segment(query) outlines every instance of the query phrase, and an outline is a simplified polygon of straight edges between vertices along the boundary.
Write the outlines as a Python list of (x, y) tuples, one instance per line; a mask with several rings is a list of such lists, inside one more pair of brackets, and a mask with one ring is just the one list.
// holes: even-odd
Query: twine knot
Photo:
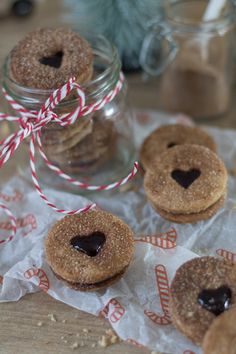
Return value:
[[(20, 117), (14, 117), (0, 112), (0, 122), (3, 121), (17, 122), (21, 126), (19, 130), (0, 142), (0, 169), (15, 152), (24, 139), (30, 137), (29, 146), (29, 151), (31, 175), (36, 191), (46, 204), (57, 212), (70, 215), (87, 211), (95, 207), (95, 203), (90, 204), (80, 209), (73, 210), (69, 211), (59, 208), (47, 199), (47, 197), (43, 194), (36, 171), (35, 156), (36, 146), (47, 167), (59, 176), (77, 187), (93, 191), (101, 191), (115, 189), (126, 183), (134, 177), (138, 170), (138, 163), (134, 162), (133, 170), (127, 176), (116, 182), (105, 185), (90, 185), (79, 181), (68, 175), (50, 162), (44, 152), (40, 137), (41, 133), (41, 129), (50, 123), (56, 123), (63, 127), (74, 124), (76, 120), (100, 109), (108, 103), (112, 101), (122, 88), (124, 77), (120, 72), (120, 76), (115, 86), (109, 93), (102, 98), (92, 104), (86, 105), (85, 94), (83, 90), (79, 84), (75, 82), (75, 78), (71, 78), (66, 84), (52, 93), (38, 112), (28, 110), (17, 102), (3, 90), (6, 99), (15, 111), (19, 113)], [(54, 111), (57, 105), (65, 99), (73, 89), (77, 92), (77, 100), (78, 104), (74, 111), (67, 113), (58, 115)]]

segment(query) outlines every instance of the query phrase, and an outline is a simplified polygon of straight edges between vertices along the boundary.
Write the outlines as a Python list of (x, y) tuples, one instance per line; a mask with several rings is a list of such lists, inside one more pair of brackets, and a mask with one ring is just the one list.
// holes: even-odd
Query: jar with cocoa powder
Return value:
[(233, 58), (235, 30), (236, 6), (233, 1), (228, 0), (217, 2), (222, 4), (222, 8), (217, 11), (212, 1), (204, 0), (185, 0), (171, 1), (167, 0), (165, 4), (165, 17), (152, 25), (152, 29), (144, 40), (140, 59), (143, 67), (149, 74), (158, 76), (157, 94), (161, 109), (171, 112), (182, 112), (196, 118), (212, 118), (223, 115), (229, 110), (232, 84), (235, 75), (233, 71)]
[[(75, 76), (85, 94), (86, 105), (101, 101), (113, 90), (119, 80), (121, 65), (116, 49), (103, 37), (89, 34), (85, 40), (76, 33), (65, 29), (42, 29), (31, 33), (16, 46), (10, 54), (5, 63), (3, 73), (3, 86), (9, 95), (28, 110), (38, 111), (52, 92), (66, 82), (71, 76)], [(72, 125), (62, 126), (54, 122), (48, 124), (42, 128), (41, 137), (44, 152), (49, 160), (67, 174), (73, 177), (91, 184), (104, 184), (116, 181), (127, 174), (132, 169), (134, 154), (133, 119), (127, 100), (127, 88), (125, 80), (121, 88), (114, 98), (98, 110), (78, 119)], [(54, 188), (64, 189), (74, 192), (75, 188), (49, 170), (38, 156), (37, 169), (40, 181)], [(74, 111), (79, 103), (77, 94), (73, 90), (67, 98), (60, 102), (54, 111), (60, 116)], [(34, 45), (38, 47), (37, 54), (27, 48)], [(8, 110), (12, 115), (17, 115), (9, 105)], [(22, 54), (26, 61), (18, 59)]]

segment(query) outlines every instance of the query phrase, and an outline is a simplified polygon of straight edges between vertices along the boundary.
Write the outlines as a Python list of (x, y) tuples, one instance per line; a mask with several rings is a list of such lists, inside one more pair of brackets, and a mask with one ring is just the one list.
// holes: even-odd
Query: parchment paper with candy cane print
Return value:
[[(0, 301), (16, 301), (28, 292), (44, 291), (53, 297), (74, 307), (93, 314), (106, 317), (120, 337), (132, 344), (139, 346), (144, 346), (157, 351), (174, 354), (200, 354), (201, 350), (176, 331), (172, 325), (168, 307), (169, 293), (169, 285), (178, 267), (184, 262), (194, 257), (207, 254), (236, 260), (236, 227), (234, 222), (236, 215), (236, 177), (229, 176), (228, 197), (224, 208), (217, 213), (211, 220), (191, 225), (177, 225), (164, 220), (155, 213), (147, 203), (142, 186), (142, 179), (140, 175), (133, 183), (133, 189), (114, 194), (101, 193), (96, 195), (95, 200), (99, 206), (116, 214), (129, 224), (135, 233), (135, 243), (136, 247), (134, 259), (123, 279), (106, 290), (95, 293), (81, 293), (70, 289), (55, 277), (45, 261), (44, 252), (44, 239), (50, 226), (62, 216), (49, 209), (38, 196), (32, 187), (19, 176), (15, 176), (12, 180), (3, 186), (0, 191), (0, 203), (4, 203), (16, 217), (17, 233), (11, 241), (7, 242), (11, 226), (5, 214), (0, 211)], [(136, 138), (137, 148), (148, 133), (160, 124), (180, 121), (185, 124), (192, 124), (185, 116), (176, 117), (172, 120), (165, 116), (154, 112), (139, 112), (136, 128)], [(218, 147), (218, 151), (229, 169), (236, 168), (236, 132), (230, 131), (222, 131), (212, 128), (208, 131), (215, 137)], [(88, 200), (82, 197), (55, 191), (47, 190), (47, 195), (57, 204), (69, 209), (81, 207), (87, 204)]]

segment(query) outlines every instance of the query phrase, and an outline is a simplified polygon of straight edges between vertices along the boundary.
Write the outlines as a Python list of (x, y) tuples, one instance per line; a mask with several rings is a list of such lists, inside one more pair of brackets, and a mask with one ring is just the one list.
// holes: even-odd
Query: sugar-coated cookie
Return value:
[(167, 219), (175, 222), (182, 223), (195, 222), (210, 217), (221, 207), (226, 194), (227, 176), (227, 172), (224, 164), (214, 152), (207, 148), (202, 146), (185, 144), (176, 146), (168, 150), (155, 160), (152, 170), (148, 170), (144, 177), (144, 186), (147, 197), (154, 209)]
[(130, 228), (125, 223), (115, 216), (108, 212), (97, 210), (93, 210), (78, 215), (66, 216), (55, 224), (49, 232), (45, 244), (46, 258), (48, 263), (57, 277), (65, 281), (71, 287), (77, 290), (86, 291), (98, 290), (108, 286), (121, 278), (129, 265), (133, 255), (134, 249), (133, 234)]
[(204, 354), (236, 354), (236, 308), (232, 308), (225, 312), (213, 321), (206, 334), (203, 341), (203, 350)]
[(38, 29), (30, 33), (16, 45), (10, 54), (10, 68), (11, 78), (19, 84), (28, 87), (38, 89), (54, 89), (60, 87), (72, 77), (76, 78), (77, 82), (81, 84), (87, 82), (91, 79), (93, 71), (93, 55), (91, 47), (87, 41), (76, 33), (68, 29), (60, 27), (61, 28), (44, 28)]
[(177, 270), (174, 278), (171, 284), (170, 293), (170, 310), (173, 323), (177, 329), (190, 339), (197, 345), (201, 345), (204, 337), (208, 329), (214, 320), (225, 311), (236, 305), (236, 264), (226, 260), (212, 257), (199, 257), (186, 262)]
[(210, 149), (215, 152), (216, 150), (216, 145), (213, 138), (207, 133), (198, 127), (187, 126), (179, 124), (173, 125), (164, 125), (158, 128), (149, 135), (144, 141), (141, 148), (140, 153), (140, 159), (142, 166), (145, 170), (152, 169), (153, 163), (154, 160), (167, 150), (177, 145), (188, 144), (195, 144), (204, 146)]

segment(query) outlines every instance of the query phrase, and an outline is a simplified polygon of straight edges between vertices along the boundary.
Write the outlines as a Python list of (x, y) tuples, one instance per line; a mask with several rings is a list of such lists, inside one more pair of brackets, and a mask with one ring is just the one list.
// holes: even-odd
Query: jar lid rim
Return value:
[[(110, 75), (112, 70), (118, 65), (120, 70), (121, 66), (117, 50), (115, 46), (102, 35), (98, 35), (91, 33), (87, 33), (88, 36), (92, 36), (94, 40), (95, 39), (99, 39), (103, 41), (110, 48), (112, 55), (109, 65), (106, 69), (97, 75), (97, 76), (86, 83), (80, 85), (83, 90), (86, 90), (93, 86), (98, 84), (104, 80)], [(20, 84), (13, 79), (9, 74), (10, 70), (9, 69), (10, 57), (10, 53), (6, 58), (3, 67), (4, 74), (3, 77), (4, 82), (4, 78), (17, 89), (20, 89), (26, 93), (35, 94), (37, 95), (48, 96), (57, 88), (51, 89), (43, 89), (25, 86)], [(97, 53), (96, 49), (92, 48), (95, 55)]]
[(180, 18), (174, 15), (173, 7), (185, 2), (189, 3), (192, 1), (180, 0), (172, 3), (168, 0), (165, 5), (165, 9), (164, 22), (166, 21), (168, 23), (176, 30), (182, 32), (195, 32), (199, 31), (204, 32), (213, 32), (231, 25), (235, 21), (236, 15), (236, 3), (228, 0), (228, 9), (219, 17), (215, 19), (204, 21), (196, 21)]

